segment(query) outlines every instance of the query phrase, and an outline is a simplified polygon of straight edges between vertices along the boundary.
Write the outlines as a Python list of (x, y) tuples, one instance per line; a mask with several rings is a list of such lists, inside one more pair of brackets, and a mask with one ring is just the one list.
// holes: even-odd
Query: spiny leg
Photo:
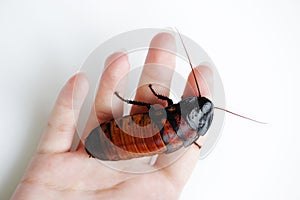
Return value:
[(151, 104), (143, 102), (136, 101), (125, 99), (124, 98), (120, 96), (118, 92), (113, 93), (120, 99), (125, 102), (129, 104), (131, 104), (135, 105), (144, 106), (148, 108), (149, 110), (151, 106)]
[(149, 84), (149, 87), (151, 91), (158, 99), (165, 100), (168, 102), (168, 106), (172, 105), (173, 103), (172, 99), (171, 99), (167, 97), (156, 93), (152, 87), (152, 84)]

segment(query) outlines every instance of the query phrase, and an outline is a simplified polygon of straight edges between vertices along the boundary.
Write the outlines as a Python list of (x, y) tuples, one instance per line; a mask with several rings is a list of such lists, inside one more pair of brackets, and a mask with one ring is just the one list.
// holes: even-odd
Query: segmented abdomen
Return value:
[[(154, 112), (154, 115), (149, 116), (149, 113), (136, 114), (109, 121), (103, 123), (92, 131), (86, 140), (85, 144), (87, 152), (92, 156), (102, 160), (126, 160), (128, 159), (164, 153), (170, 153), (184, 146), (186, 142), (196, 137), (197, 133), (189, 127), (185, 121), (175, 109), (169, 106), (168, 109), (162, 109)], [(167, 112), (167, 118), (161, 114), (163, 110)], [(176, 132), (180, 133), (178, 136)]]

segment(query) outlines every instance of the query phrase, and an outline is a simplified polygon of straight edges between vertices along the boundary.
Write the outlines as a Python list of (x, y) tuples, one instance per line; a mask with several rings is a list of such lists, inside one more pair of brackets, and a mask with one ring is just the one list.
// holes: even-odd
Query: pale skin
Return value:
[[(69, 79), (60, 92), (37, 150), (32, 159), (23, 177), (11, 198), (14, 199), (91, 199), (178, 199), (183, 188), (190, 176), (198, 160), (200, 150), (194, 144), (189, 148), (183, 156), (170, 166), (164, 168), (151, 173), (139, 174), (126, 173), (114, 170), (101, 164), (94, 158), (89, 158), (82, 144), (79, 145), (76, 151), (70, 151), (76, 127), (76, 121), (80, 112), (81, 107), (89, 87), (88, 81), (86, 75), (82, 73), (78, 73)], [(95, 109), (99, 123), (112, 119), (111, 102), (117, 84), (124, 74), (130, 70), (128, 59), (125, 53), (115, 53), (108, 58), (106, 64), (95, 101)], [(145, 63), (158, 63), (169, 66), (171, 69), (175, 67), (175, 55), (155, 48), (160, 47), (164, 47), (175, 50), (175, 41), (172, 35), (165, 33), (161, 33), (153, 38)], [(154, 83), (162, 83), (169, 86), (172, 74), (166, 73), (159, 68), (144, 67), (139, 83), (141, 86), (146, 81), (150, 81)], [(201, 90), (202, 95), (209, 97), (209, 91), (203, 82), (203, 76), (207, 81), (211, 75), (208, 69), (202, 67), (195, 71)], [(137, 91), (136, 100), (153, 103), (157, 103), (165, 105), (166, 102), (161, 101), (150, 95), (151, 93), (147, 87), (143, 87)], [(188, 81), (191, 85), (193, 89), (187, 87), (184, 93), (183, 97), (198, 96), (193, 78), (190, 74)], [(168, 158), (164, 155), (159, 155), (155, 166), (162, 162), (166, 162)], [(92, 120), (88, 124), (83, 139), (87, 136), (88, 132), (96, 123)], [(159, 93), (168, 97), (169, 91), (164, 88), (160, 88)], [(142, 110), (146, 108), (134, 106), (131, 113), (144, 111)], [(75, 81), (79, 89), (76, 96), (72, 95)]]

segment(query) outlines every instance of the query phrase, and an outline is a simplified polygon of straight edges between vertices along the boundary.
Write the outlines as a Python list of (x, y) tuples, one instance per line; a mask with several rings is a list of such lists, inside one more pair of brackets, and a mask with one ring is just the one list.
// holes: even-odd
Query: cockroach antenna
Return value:
[(241, 115), (225, 109), (220, 107), (214, 107), (214, 109), (222, 110), (223, 111), (239, 117), (252, 121), (257, 123), (264, 124), (268, 124), (265, 122), (258, 121), (248, 117)]
[(191, 60), (187, 51), (186, 47), (184, 43), (181, 35), (177, 28), (175, 27), (176, 30), (178, 34), (182, 44), (184, 48), (184, 50), (187, 56), (189, 63), (190, 66), (193, 74), (196, 85), (198, 91), (199, 97), (201, 97), (200, 86), (199, 88), (198, 82), (196, 78), (196, 77), (193, 66), (192, 65)]
[[(185, 52), (187, 56), (193, 75), (196, 85), (198, 92), (200, 98), (201, 96), (200, 87), (199, 87), (197, 79), (195, 74), (194, 69), (192, 65), (191, 60), (188, 53), (185, 45), (183, 41), (183, 39), (178, 29), (175, 26), (175, 29), (179, 36), (181, 42), (183, 46)], [(263, 124), (267, 124), (267, 123), (255, 120), (250, 118), (233, 112), (223, 108), (219, 107), (213, 107), (216, 109), (221, 110), (223, 111), (239, 117), (249, 120), (254, 122)]]

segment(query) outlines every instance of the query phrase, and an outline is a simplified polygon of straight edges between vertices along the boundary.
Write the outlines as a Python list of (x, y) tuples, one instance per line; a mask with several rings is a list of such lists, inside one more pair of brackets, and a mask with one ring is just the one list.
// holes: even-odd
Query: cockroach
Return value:
[[(152, 105), (148, 103), (125, 99), (115, 92), (115, 95), (121, 100), (129, 104), (148, 107), (148, 112), (129, 115), (107, 121), (94, 128), (85, 140), (85, 149), (89, 156), (102, 160), (107, 160), (112, 161), (123, 160), (165, 153), (171, 153), (183, 147), (188, 147), (194, 143), (200, 150), (201, 146), (196, 141), (200, 136), (204, 136), (208, 130), (212, 122), (213, 118), (214, 109), (219, 109), (250, 120), (258, 122), (258, 121), (245, 117), (222, 108), (217, 107), (207, 98), (201, 95), (200, 90), (191, 61), (181, 35), (177, 30), (189, 62), (198, 92), (198, 96), (186, 98), (175, 104), (170, 98), (156, 93), (151, 83), (148, 85), (150, 90), (158, 99), (167, 101), (167, 107), (156, 109), (150, 109)], [(151, 133), (151, 137), (144, 137), (144, 130)], [(124, 130), (131, 131), (131, 134), (126, 133)], [(142, 129), (147, 126), (152, 128)]]

